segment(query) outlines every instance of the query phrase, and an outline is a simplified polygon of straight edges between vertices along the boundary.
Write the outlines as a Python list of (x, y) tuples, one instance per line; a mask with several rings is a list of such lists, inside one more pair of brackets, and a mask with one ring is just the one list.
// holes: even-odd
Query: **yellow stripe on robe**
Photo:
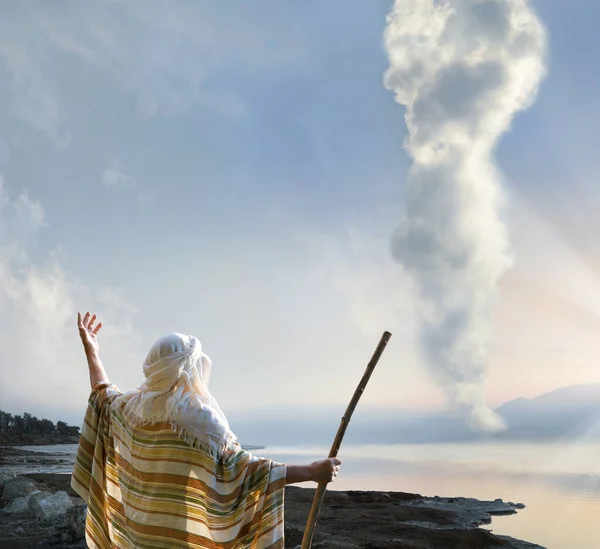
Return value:
[(169, 424), (134, 425), (118, 410), (111, 410), (111, 403), (120, 393), (114, 385), (101, 384), (95, 387), (89, 398), (72, 477), (71, 487), (88, 503), (86, 522), (86, 541), (90, 549), (284, 549), (284, 491), (286, 472), (285, 465), (259, 458), (240, 448), (221, 458), (213, 455), (208, 448), (192, 446), (178, 435)]

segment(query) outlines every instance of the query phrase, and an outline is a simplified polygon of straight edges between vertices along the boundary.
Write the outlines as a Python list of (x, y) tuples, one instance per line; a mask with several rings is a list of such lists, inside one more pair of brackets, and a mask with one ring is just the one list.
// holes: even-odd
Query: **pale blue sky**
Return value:
[[(389, 255), (389, 239), (403, 211), (404, 184), (410, 163), (401, 146), (406, 135), (402, 109), (381, 82), (388, 63), (381, 40), (390, 1), (218, 2), (98, 1), (90, 2), (0, 2), (0, 169), (5, 197), (0, 199), (0, 321), (1, 407), (77, 417), (88, 393), (85, 365), (73, 323), (76, 309), (94, 308), (107, 320), (102, 340), (108, 374), (125, 389), (139, 382), (144, 349), (164, 331), (182, 331), (199, 336), (214, 363), (214, 391), (224, 410), (259, 407), (345, 404), (382, 330), (390, 329), (395, 336), (365, 399), (372, 405), (432, 408), (443, 406), (443, 396), (419, 358), (415, 342), (410, 281)], [(518, 115), (510, 133), (504, 137), (496, 154), (511, 198), (507, 215), (518, 263), (505, 278), (485, 393), (493, 404), (521, 394), (532, 395), (566, 384), (597, 381), (600, 252), (595, 237), (600, 228), (594, 129), (598, 126), (600, 81), (596, 59), (600, 44), (595, 26), (600, 10), (595, 2), (550, 0), (534, 3), (549, 35), (548, 75), (532, 108)], [(31, 204), (44, 210), (44, 223), (32, 219)]]

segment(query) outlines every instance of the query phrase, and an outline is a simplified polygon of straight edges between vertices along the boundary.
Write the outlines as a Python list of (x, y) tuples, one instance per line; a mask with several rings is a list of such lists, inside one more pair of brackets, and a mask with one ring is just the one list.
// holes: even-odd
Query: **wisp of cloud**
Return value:
[(383, 82), (406, 109), (405, 118), (408, 130), (405, 148), (413, 160), (409, 175), (405, 217), (393, 237), (392, 254), (414, 278), (420, 290), (422, 307), (422, 344), (424, 356), (449, 396), (474, 429), (493, 431), (503, 429), (502, 420), (485, 404), (482, 389), (488, 357), (491, 321), (499, 279), (512, 262), (506, 227), (501, 218), (503, 203), (501, 177), (493, 156), (495, 146), (517, 112), (531, 106), (545, 71), (546, 38), (544, 28), (525, 0), (396, 0), (388, 16), (384, 40), (390, 63)]

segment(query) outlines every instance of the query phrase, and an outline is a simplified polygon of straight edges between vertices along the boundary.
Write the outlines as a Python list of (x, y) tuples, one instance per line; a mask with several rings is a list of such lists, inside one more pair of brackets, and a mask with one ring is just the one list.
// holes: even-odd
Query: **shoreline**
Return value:
[(44, 435), (36, 434), (23, 434), (19, 435), (12, 433), (0, 433), (0, 448), (5, 447), (36, 446), (45, 446), (65, 444), (77, 444), (79, 441), (79, 435), (66, 435), (48, 434)]
[[(314, 549), (332, 548), (357, 549), (369, 548), (404, 549), (410, 547), (422, 549), (472, 549), (502, 547), (506, 549), (544, 549), (539, 545), (492, 533), (482, 526), (489, 525), (495, 515), (515, 514), (524, 505), (500, 500), (482, 501), (473, 498), (425, 496), (400, 492), (374, 491), (330, 491), (326, 493), (313, 541)], [(70, 488), (70, 472), (50, 473), (29, 472), (16, 475), (24, 481), (34, 485), (31, 489), (53, 494), (63, 491), (71, 498), (72, 506), (67, 515), (50, 522), (33, 517), (27, 512), (20, 514), (7, 514), (4, 509), (6, 502), (3, 496), (0, 500), (0, 549), (24, 549), (30, 547), (85, 549), (83, 516), (85, 504)], [(314, 493), (314, 488), (287, 486), (285, 490), (285, 522), (286, 548), (295, 549), (300, 544)], [(17, 460), (23, 466), (35, 457), (50, 463), (64, 457), (58, 454), (22, 450), (17, 447), (0, 447), (0, 471), (6, 471), (5, 464)], [(3, 483), (3, 477), (13, 477), (10, 473), (0, 473), (0, 487)]]

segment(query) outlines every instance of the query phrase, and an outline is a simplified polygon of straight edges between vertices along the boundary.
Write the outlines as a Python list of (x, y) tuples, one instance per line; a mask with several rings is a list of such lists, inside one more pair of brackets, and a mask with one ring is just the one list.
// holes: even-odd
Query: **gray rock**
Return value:
[(4, 508), (4, 512), (8, 514), (24, 514), (29, 512), (29, 507), (28, 502), (29, 496), (22, 496), (24, 497), (13, 498)]
[(22, 536), (26, 535), (26, 533), (24, 529), (21, 526), (17, 526), (14, 530), (14, 534), (19, 535), (17, 536)]
[(29, 497), (28, 503), (29, 507), (32, 511), (33, 512), (35, 508), (35, 504), (39, 501), (48, 497), (51, 495), (50, 493), (38, 490), (38, 491), (31, 493)]
[(60, 491), (41, 499), (35, 499), (32, 501), (31, 508), (33, 514), (36, 518), (43, 519), (52, 519), (66, 514), (68, 510), (73, 506), (71, 499), (65, 491)]
[(329, 540), (318, 542), (311, 545), (316, 549), (360, 549), (361, 546), (347, 540), (339, 539), (329, 539)]
[(85, 525), (87, 509), (87, 505), (83, 504), (79, 505), (76, 505), (68, 509), (66, 515), (65, 527), (68, 538), (75, 541), (84, 538), (85, 534)]
[(501, 499), (497, 499), (493, 501), (483, 501), (472, 498), (457, 497), (453, 498), (445, 498), (435, 497), (433, 498), (424, 498), (420, 500), (412, 502), (407, 502), (406, 505), (418, 507), (438, 509), (453, 512), (456, 516), (455, 524), (449, 525), (437, 525), (428, 522), (423, 524), (411, 522), (412, 525), (417, 525), (423, 527), (439, 529), (453, 529), (457, 527), (464, 528), (473, 528), (492, 523), (491, 522), (493, 515), (507, 515), (517, 513), (517, 504), (510, 502), (505, 502)]
[(19, 477), (14, 479), (6, 481), (4, 484), (3, 494), (3, 498), (6, 502), (10, 502), (15, 499), (26, 496), (37, 490), (35, 484), (28, 479)]
[(333, 503), (348, 502), (349, 498), (348, 494), (344, 492), (330, 491), (325, 493), (324, 499), (326, 503)]
[(548, 548), (535, 544), (520, 540), (508, 536), (501, 535), (497, 536), (502, 539), (511, 544), (510, 546), (514, 549), (546, 549)]
[(0, 470), (0, 495), (2, 495), (4, 484), (10, 480), (12, 480), (17, 477), (14, 473), (2, 472)]

